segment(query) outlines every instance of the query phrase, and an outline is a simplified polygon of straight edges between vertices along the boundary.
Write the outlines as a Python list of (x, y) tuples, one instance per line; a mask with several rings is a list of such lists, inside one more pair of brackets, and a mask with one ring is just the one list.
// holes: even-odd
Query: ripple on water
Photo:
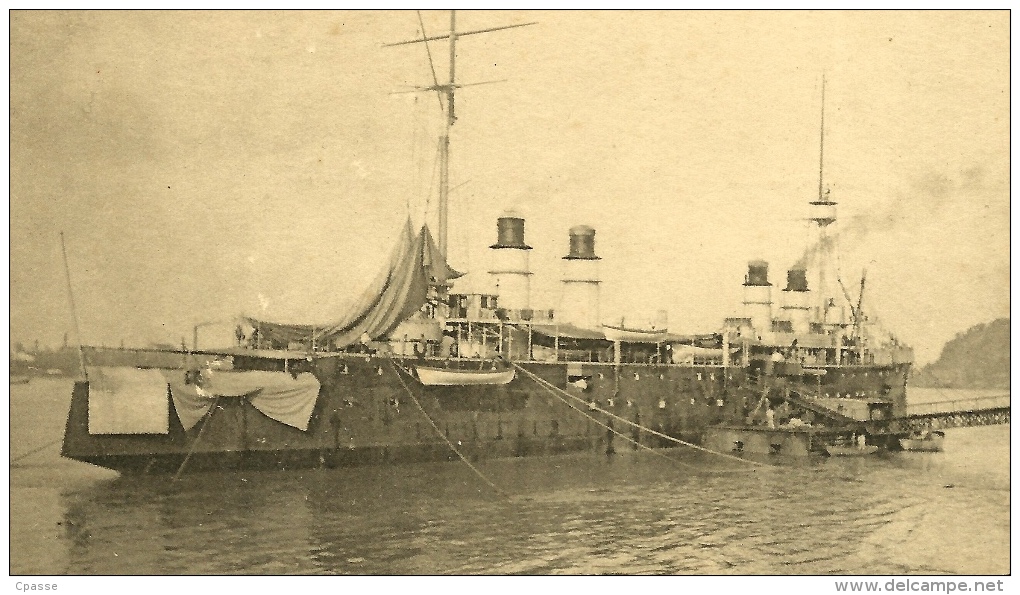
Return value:
[(463, 465), (451, 464), (317, 471), (305, 473), (195, 474), (176, 484), (165, 478), (121, 478), (47, 454), (11, 469), (11, 572), (49, 574), (635, 574), (690, 573), (700, 574), (1009, 573), (1009, 503), (1008, 458), (973, 466), (975, 457), (1008, 441), (1008, 427), (971, 428), (958, 440), (951, 429), (947, 443), (965, 451), (930, 458), (889, 456), (852, 461), (824, 461), (750, 473), (711, 474), (680, 468), (658, 457), (633, 452), (617, 458), (590, 455), (480, 462), (480, 469), (514, 494), (507, 502), (487, 491)]

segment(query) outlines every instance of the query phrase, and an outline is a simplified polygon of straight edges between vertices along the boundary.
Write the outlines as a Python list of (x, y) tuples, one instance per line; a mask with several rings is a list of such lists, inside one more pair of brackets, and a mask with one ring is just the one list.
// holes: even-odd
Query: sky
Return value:
[[(451, 144), (450, 261), (483, 287), (497, 216), (513, 208), (527, 219), (535, 307), (557, 307), (569, 226), (585, 223), (596, 228), (604, 320), (643, 320), (664, 309), (675, 332), (713, 332), (726, 316), (739, 316), (747, 261), (767, 259), (773, 284), (809, 249), (808, 202), (817, 197), (822, 76), (826, 76), (824, 181), (839, 209), (839, 267), (853, 294), (866, 268), (865, 311), (916, 350), (919, 364), (936, 359), (943, 343), (974, 324), (1009, 315), (1009, 16), (1007, 12), (461, 12), (456, 16), (459, 31), (535, 21), (537, 25), (460, 39), (456, 79), (463, 83), (506, 81), (460, 89)], [(56, 346), (74, 333), (59, 237), (62, 230), (83, 343), (98, 345), (179, 344), (199, 323), (202, 346), (229, 343), (235, 316), (246, 313), (283, 321), (323, 322), (338, 318), (381, 269), (405, 220), (436, 226), (436, 158), (441, 119), (436, 94), (407, 92), (433, 81), (423, 45), (381, 46), (421, 35), (416, 12), (16, 12), (10, 14), (10, 340)], [(422, 17), (430, 35), (449, 29), (448, 13), (427, 10)], [(430, 43), (440, 81), (447, 76), (447, 46)]]

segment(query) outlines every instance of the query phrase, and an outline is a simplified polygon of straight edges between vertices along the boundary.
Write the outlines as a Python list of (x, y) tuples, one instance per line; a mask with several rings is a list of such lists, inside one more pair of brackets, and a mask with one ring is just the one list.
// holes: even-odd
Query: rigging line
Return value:
[(934, 373), (929, 371), (929, 375), (935, 380), (936, 386), (932, 387), (941, 395), (949, 398), (949, 400), (953, 400), (952, 395), (947, 394), (942, 391), (939, 385), (941, 385), (946, 388), (950, 388), (937, 377)]
[(440, 90), (437, 75), (428, 41), (428, 37), (424, 25), (420, 9), (416, 11), (422, 32), (423, 41), (427, 54), (436, 92), (437, 97), (441, 111), (445, 115), (445, 107), (442, 98), (442, 93)]
[[(414, 158), (415, 175), (412, 190), (416, 204), (421, 206), (423, 194), (422, 189), (433, 181), (425, 178), (425, 165), (428, 152), (429, 139), (431, 135), (428, 128), (428, 118), (425, 113), (427, 109), (423, 102), (419, 102), (416, 96), (415, 101), (415, 111), (414, 134), (415, 144), (413, 152)], [(434, 176), (435, 163), (429, 175)], [(432, 187), (429, 185), (429, 193)]]
[[(417, 192), (419, 186), (420, 172), (421, 168), (417, 159), (417, 135), (418, 129), (416, 121), (412, 123), (411, 164), (414, 169), (414, 174), (412, 177), (411, 188), (407, 193), (405, 201), (405, 208), (407, 216), (410, 217), (411, 211), (410, 204), (411, 200), (411, 196)], [(417, 105), (417, 96), (413, 100)], [(417, 110), (414, 110), (416, 117), (417, 115)]]
[(88, 375), (82, 343), (79, 320), (75, 304), (71, 280), (63, 231), (60, 231), (60, 238), (62, 254), (67, 286), (68, 296), (71, 311), (74, 324), (78, 350), (80, 367), (83, 378), (87, 383)]
[(400, 371), (410, 376), (410, 372), (404, 369), (400, 366), (391, 358), (387, 358), (392, 367), (397, 378), (401, 385), (432, 427), (436, 432), (462, 461), (483, 481), (502, 497), (509, 499), (509, 494), (500, 488), (490, 480), (478, 469), (467, 460), (467, 459), (445, 434), (440, 429), (425, 410), (401, 376)]
[(544, 386), (540, 385), (544, 389), (567, 406), (582, 414), (585, 417), (611, 432), (615, 435), (639, 447), (679, 465), (690, 468), (698, 468), (694, 465), (683, 462), (672, 458), (665, 454), (643, 444), (638, 441), (631, 438), (616, 430), (609, 425), (602, 422), (598, 419), (565, 400), (555, 392)]
[(9, 463), (14, 464), (25, 458), (29, 456), (37, 453), (47, 448), (56, 444), (60, 443), (62, 439), (58, 438), (43, 445), (33, 449), (27, 452), (12, 458)]
[(809, 262), (810, 258), (810, 251), (813, 246), (812, 220), (809, 218), (804, 219), (803, 236), (803, 245), (805, 250), (802, 263), (805, 269), (811, 269), (813, 264)]
[[(425, 173), (425, 167), (428, 144), (426, 140), (429, 136), (427, 127), (423, 121), (425, 118), (420, 109), (416, 114), (417, 119), (415, 131), (417, 142), (422, 146), (416, 147), (415, 168), (416, 172), (413, 189), (414, 196), (416, 205), (420, 206), (424, 210), (426, 207), (424, 200), (428, 200), (428, 195), (421, 190), (428, 184), (429, 192), (431, 192), (431, 179), (426, 180)], [(430, 176), (434, 176), (435, 163), (430, 171)]]
[[(459, 226), (462, 231), (462, 245), (465, 255), (465, 269), (471, 272), (472, 268), (471, 264), (472, 240), (472, 225), (468, 224)], [(459, 211), (463, 218), (462, 221), (470, 222), (474, 220), (471, 215), (471, 201), (460, 201), (459, 205), (460, 207)], [(448, 190), (448, 196), (452, 192)]]
[(430, 177), (428, 190), (426, 194), (425, 202), (424, 217), (426, 221), (430, 210), (431, 192), (435, 183), (439, 166), (439, 156), (442, 150), (442, 142), (441, 138), (437, 145), (437, 151), (433, 162), (433, 166)]
[[(599, 408), (598, 411), (629, 425), (633, 426), (670, 441), (708, 453), (753, 465), (762, 466), (769, 466), (762, 463), (745, 459), (724, 453), (712, 450), (698, 445), (683, 441), (637, 424), (603, 409)], [(515, 363), (510, 362), (517, 368), (540, 384), (547, 386), (575, 400), (584, 402), (584, 400), (564, 391), (542, 379)]]
[[(762, 463), (707, 449), (693, 444), (687, 443), (636, 424), (602, 409), (598, 407), (597, 411), (604, 413), (621, 421), (666, 439), (707, 452), (757, 466), (768, 468), (778, 468), (779, 465)], [(548, 390), (560, 393), (579, 401), (584, 401), (543, 380), (515, 363), (510, 362), (515, 366), (531, 377)], [(783, 472), (790, 473), (798, 473), (811, 475), (810, 474), (820, 470), (811, 471), (786, 467)], [(739, 472), (738, 470), (706, 470), (717, 473), (732, 473)], [(763, 400), (768, 394), (766, 389), (763, 393)], [(679, 462), (672, 458), (674, 462)], [(622, 437), (629, 440), (626, 436)]]
[(634, 445), (681, 466), (711, 473), (733, 473), (738, 472), (743, 473), (743, 471), (735, 469), (731, 470), (723, 470), (707, 469), (701, 466), (691, 464), (675, 459), (656, 449), (647, 446), (635, 440), (616, 430), (611, 426), (602, 422), (585, 411), (567, 401), (555, 392), (551, 388), (539, 383), (539, 385), (567, 406), (582, 414), (585, 417)]
[[(584, 411), (564, 400), (555, 391), (563, 392), (559, 388), (552, 385), (547, 386), (540, 382), (539, 385), (562, 401), (563, 403), (581, 413), (596, 423), (631, 443), (682, 466), (700, 470), (709, 473), (741, 473), (744, 472), (736, 469), (730, 470), (724, 470), (708, 469), (701, 466), (697, 466), (677, 460), (657, 450), (642, 444), (617, 431), (610, 426), (601, 422)], [(654, 434), (654, 431), (636, 424), (630, 424)], [(597, 411), (616, 417), (600, 408), (596, 408)], [(621, 421), (628, 421), (620, 417)], [(709, 451), (715, 454), (720, 454), (713, 451)], [(570, 396), (569, 393), (564, 393)]]
[(173, 477), (173, 481), (178, 481), (186, 466), (194, 452), (206, 429), (212, 416), (218, 405), (220, 398), (218, 395), (209, 409), (206, 413), (202, 420), (202, 425), (195, 439), (192, 443), (182, 463)]

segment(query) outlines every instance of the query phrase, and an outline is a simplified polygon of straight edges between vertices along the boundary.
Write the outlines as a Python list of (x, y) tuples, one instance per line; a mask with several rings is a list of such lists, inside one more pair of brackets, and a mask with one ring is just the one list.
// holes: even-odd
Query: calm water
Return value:
[[(678, 463), (653, 454), (627, 452), (612, 458), (591, 454), (482, 462), (480, 469), (511, 495), (499, 498), (460, 463), (337, 470), (192, 475), (175, 484), (167, 478), (120, 478), (116, 473), (59, 458), (57, 443), (11, 465), (11, 574), (441, 574), (672, 573), (717, 574), (1003, 574), (1009, 572), (1009, 425), (948, 430), (946, 453), (892, 453), (857, 459), (812, 459), (759, 469), (690, 452), (667, 451)], [(11, 454), (16, 457), (61, 437), (70, 391), (69, 380), (40, 379), (11, 387)], [(971, 395), (968, 391), (912, 392), (911, 400), (940, 400)]]

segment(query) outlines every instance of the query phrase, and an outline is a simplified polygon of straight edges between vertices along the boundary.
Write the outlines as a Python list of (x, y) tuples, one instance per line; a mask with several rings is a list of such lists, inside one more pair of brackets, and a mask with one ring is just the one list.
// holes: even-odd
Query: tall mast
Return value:
[(819, 177), (818, 196), (818, 201), (824, 201), (823, 180), (824, 150), (824, 140), (825, 124), (824, 120), (825, 110), (825, 75), (823, 74), (822, 82), (821, 101), (821, 114), (820, 137)]
[[(826, 275), (826, 269), (829, 265), (829, 245), (827, 233), (828, 222), (819, 222), (822, 246), (818, 266), (819, 284), (819, 291), (822, 301), (822, 310), (823, 320), (827, 323), (828, 301)], [(824, 194), (824, 136), (825, 128), (824, 124), (825, 104), (825, 76), (823, 72), (821, 95), (820, 142), (818, 200), (821, 204), (828, 201)]]
[(832, 306), (831, 300), (834, 294), (830, 285), (831, 280), (827, 279), (827, 268), (831, 265), (832, 252), (834, 247), (828, 229), (836, 220), (836, 203), (829, 198), (824, 187), (824, 151), (825, 115), (825, 77), (823, 73), (822, 83), (821, 102), (818, 198), (810, 202), (812, 215), (808, 218), (815, 223), (818, 229), (817, 252), (818, 285), (816, 289), (821, 320), (826, 323), (837, 322), (829, 317), (829, 311)]
[(449, 81), (445, 88), (447, 98), (444, 131), (440, 141), (441, 149), (441, 169), (440, 173), (439, 220), (438, 242), (440, 251), (445, 260), (448, 256), (448, 205), (449, 183), (450, 141), (450, 132), (455, 120), (454, 103), (455, 81), (456, 43), (457, 38), (456, 27), (456, 10), (450, 10), (449, 52)]
[[(535, 24), (534, 22), (488, 28), (463, 32), (456, 31), (456, 13), (451, 9), (450, 18), (450, 29), (447, 35), (428, 36), (422, 27), (422, 38), (387, 44), (383, 47), (421, 43), (427, 43), (434, 40), (449, 39), (449, 78), (446, 84), (439, 84), (433, 64), (433, 86), (417, 87), (417, 91), (435, 91), (446, 96), (446, 106), (440, 102), (444, 118), (444, 130), (440, 140), (440, 170), (439, 223), (438, 238), (439, 248), (444, 260), (448, 257), (448, 209), (450, 153), (450, 131), (456, 121), (455, 108), (455, 89), (466, 85), (457, 84), (455, 79), (456, 59), (456, 45), (457, 39), (464, 36), (485, 33)], [(432, 66), (431, 51), (428, 58)]]

